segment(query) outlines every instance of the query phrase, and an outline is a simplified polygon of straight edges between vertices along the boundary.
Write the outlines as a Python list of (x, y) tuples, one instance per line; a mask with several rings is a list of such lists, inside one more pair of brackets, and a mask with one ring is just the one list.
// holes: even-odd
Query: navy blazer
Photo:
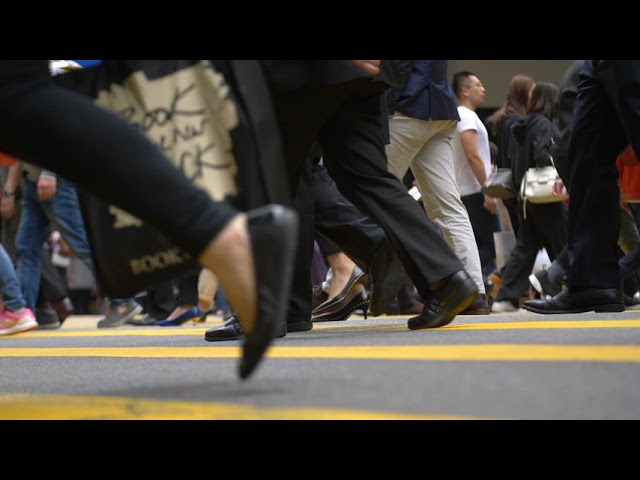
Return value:
[(423, 120), (460, 120), (452, 87), (448, 80), (448, 60), (396, 60), (400, 68), (402, 77), (405, 83), (404, 87), (388, 89), (386, 93), (389, 112), (398, 111), (410, 117)]

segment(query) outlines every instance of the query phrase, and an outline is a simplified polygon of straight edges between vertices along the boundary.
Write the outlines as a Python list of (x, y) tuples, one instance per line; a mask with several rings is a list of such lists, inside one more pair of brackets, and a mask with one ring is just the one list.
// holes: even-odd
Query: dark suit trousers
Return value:
[[(637, 95), (640, 81), (635, 82), (635, 90), (624, 87), (633, 81), (633, 70), (624, 71), (611, 64), (616, 61), (587, 61), (578, 82), (579, 93), (574, 110), (574, 120), (569, 148), (569, 185), (570, 205), (568, 223), (569, 268), (567, 283), (570, 292), (586, 288), (621, 288), (618, 259), (617, 241), (620, 230), (620, 197), (616, 159), (628, 143), (623, 121), (630, 127), (640, 130), (640, 105), (633, 111), (622, 106), (625, 100), (622, 95)], [(617, 61), (626, 64), (632, 64), (632, 61)]]
[(517, 307), (520, 297), (529, 290), (530, 286), (528, 278), (533, 269), (539, 250), (544, 246), (551, 262), (557, 257), (565, 247), (567, 240), (567, 206), (562, 202), (557, 203), (533, 204), (527, 204), (527, 220), (523, 218), (522, 214), (519, 215), (519, 227), (516, 243), (505, 265), (502, 275), (502, 285), (496, 297), (496, 301), (510, 300)]
[[(388, 169), (383, 140), (383, 131), (380, 98), (384, 85), (366, 78), (334, 85), (308, 86), (274, 96), (274, 107), (282, 135), (291, 191), (297, 199), (300, 179), (310, 167), (311, 161), (307, 155), (314, 141), (318, 140), (322, 150), (324, 163), (342, 194), (382, 228), (420, 294), (425, 297), (431, 284), (464, 268), (461, 263), (446, 243), (436, 226), (428, 218), (418, 203), (408, 195), (406, 188)], [(304, 275), (310, 285), (309, 275), (313, 252), (312, 235), (307, 245), (301, 244), (298, 251), (299, 271), (304, 267), (304, 273), (294, 274), (294, 283)], [(301, 216), (301, 224), (309, 220), (306, 216)], [(302, 227), (300, 231), (310, 231), (308, 227)], [(303, 234), (299, 241), (307, 242)], [(312, 291), (309, 287), (309, 304)]]
[(339, 252), (343, 252), (351, 258), (363, 271), (367, 272), (369, 263), (376, 251), (385, 239), (384, 231), (341, 194), (333, 180), (324, 166), (316, 163), (312, 168), (313, 191), (315, 196), (314, 209), (314, 222), (316, 238), (324, 254), (328, 255)]

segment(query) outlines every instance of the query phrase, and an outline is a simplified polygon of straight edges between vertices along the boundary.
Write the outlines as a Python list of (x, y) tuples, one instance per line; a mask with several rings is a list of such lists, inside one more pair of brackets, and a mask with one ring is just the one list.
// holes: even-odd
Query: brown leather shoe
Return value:
[(459, 313), (459, 315), (489, 315), (491, 311), (486, 298), (486, 295), (480, 294), (473, 303), (466, 308), (466, 309)]

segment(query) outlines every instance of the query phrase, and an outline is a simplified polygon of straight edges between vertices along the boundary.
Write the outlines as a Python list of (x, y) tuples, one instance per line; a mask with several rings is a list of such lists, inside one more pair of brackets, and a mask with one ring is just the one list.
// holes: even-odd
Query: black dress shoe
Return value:
[(459, 315), (490, 315), (491, 309), (487, 301), (485, 294), (480, 294), (468, 307), (459, 313)]
[(377, 316), (385, 314), (390, 308), (402, 287), (404, 282), (407, 277), (407, 274), (397, 255), (386, 238), (371, 259), (368, 273), (371, 286), (369, 307), (373, 316)]
[(313, 329), (313, 323), (309, 318), (308, 320), (288, 321), (286, 323), (287, 328), (286, 331), (289, 332), (296, 332), (309, 331)]
[(312, 322), (345, 321), (352, 315), (352, 313), (362, 307), (364, 311), (364, 317), (366, 320), (366, 313), (369, 301), (368, 294), (364, 290), (358, 293), (354, 293), (345, 297), (342, 302), (332, 304), (330, 308), (323, 309), (321, 313), (315, 313), (312, 317)]
[(420, 329), (437, 328), (447, 325), (452, 322), (455, 317), (473, 303), (479, 294), (478, 288), (473, 280), (465, 270), (460, 270), (449, 277), (446, 281), (443, 286), (434, 291), (430, 292), (429, 296), (424, 299), (425, 306), (422, 312), (419, 316), (409, 319), (408, 326), (410, 330)]
[(285, 321), (294, 264), (297, 239), (298, 217), (295, 211), (281, 205), (268, 205), (247, 212), (248, 230), (252, 250), (257, 293), (257, 309), (255, 323), (251, 332), (245, 332), (239, 371), (240, 378), (245, 379), (249, 377), (263, 357), (272, 340), (276, 337), (278, 327)]
[(597, 289), (589, 288), (574, 293), (570, 293), (566, 290), (549, 299), (526, 300), (521, 307), (532, 312), (544, 314), (553, 314), (582, 313), (591, 311), (600, 312), (625, 312), (624, 296), (622, 291), (618, 289)]
[(359, 284), (363, 284), (366, 279), (365, 273), (356, 265), (355, 265), (347, 283), (340, 293), (333, 298), (327, 300), (316, 307), (312, 313), (312, 319), (316, 316), (320, 316), (328, 312), (335, 312), (339, 310), (349, 303), (357, 294), (355, 291), (355, 287)]
[[(236, 317), (232, 316), (222, 325), (210, 329), (205, 332), (205, 340), (210, 342), (225, 341), (233, 341), (242, 339), (244, 335), (240, 324)], [(281, 338), (285, 336), (287, 332), (287, 327), (286, 322), (281, 322), (276, 333), (276, 338)]]

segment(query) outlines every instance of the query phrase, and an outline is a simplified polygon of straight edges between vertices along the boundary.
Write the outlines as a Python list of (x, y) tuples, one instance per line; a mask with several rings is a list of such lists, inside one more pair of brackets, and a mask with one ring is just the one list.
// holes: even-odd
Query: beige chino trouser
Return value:
[(410, 167), (417, 182), (422, 195), (422, 200), (428, 217), (441, 228), (446, 241), (463, 264), (469, 274), (477, 284), (480, 294), (485, 294), (485, 288), (477, 245), (467, 210), (461, 200), (455, 176), (452, 148), (452, 143), (456, 132), (457, 120), (426, 121), (412, 118), (397, 112), (389, 118), (390, 144), (386, 145), (389, 171), (402, 180)]

